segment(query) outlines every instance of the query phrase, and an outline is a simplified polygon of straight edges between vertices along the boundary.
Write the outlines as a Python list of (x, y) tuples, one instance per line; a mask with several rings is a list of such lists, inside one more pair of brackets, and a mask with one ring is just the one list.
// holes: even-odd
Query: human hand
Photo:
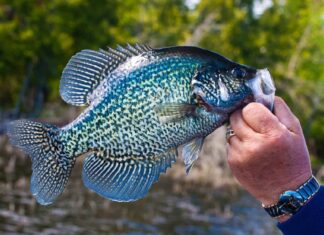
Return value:
[[(227, 146), (228, 154), (228, 162), (233, 174), (244, 188), (264, 205), (276, 204), (280, 195), (284, 191), (296, 189), (310, 178), (312, 174), (309, 155), (301, 127), (299, 121), (294, 115), (284, 101), (280, 98), (276, 96), (274, 104), (274, 115), (264, 106), (258, 103), (251, 103), (242, 109), (237, 111), (231, 115), (230, 119), (231, 127), (234, 131), (236, 135), (231, 137)], [(282, 218), (281, 222), (288, 218)]]

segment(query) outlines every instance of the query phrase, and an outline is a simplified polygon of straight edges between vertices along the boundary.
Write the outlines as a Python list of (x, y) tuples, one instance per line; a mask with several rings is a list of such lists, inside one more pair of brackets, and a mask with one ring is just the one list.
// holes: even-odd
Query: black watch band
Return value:
[(296, 190), (292, 190), (286, 191), (282, 194), (280, 195), (279, 200), (277, 204), (273, 205), (266, 206), (262, 205), (263, 207), (270, 216), (275, 217), (279, 217), (283, 215), (292, 215), (296, 213), (303, 205), (313, 197), (315, 193), (319, 190), (320, 186), (318, 182), (314, 176), (313, 176), (308, 180)]

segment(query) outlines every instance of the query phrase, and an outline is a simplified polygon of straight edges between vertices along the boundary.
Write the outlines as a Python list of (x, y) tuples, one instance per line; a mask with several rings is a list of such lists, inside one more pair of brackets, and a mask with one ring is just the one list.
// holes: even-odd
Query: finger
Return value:
[(292, 112), (288, 106), (283, 99), (279, 97), (275, 97), (274, 104), (274, 113), (282, 124), (287, 127), (287, 129), (295, 133), (300, 133), (301, 129), (299, 121), (295, 115)]
[(229, 163), (235, 162), (240, 159), (238, 159), (240, 155), (239, 153), (240, 151), (241, 145), (242, 147), (242, 142), (240, 141), (238, 137), (234, 136), (230, 138), (227, 145), (227, 159)]
[(227, 142), (228, 142), (228, 147), (237, 149), (238, 148), (240, 147), (242, 142), (241, 141), (235, 134), (234, 136), (230, 137)]
[(230, 146), (233, 142), (233, 141), (237, 140), (241, 141), (237, 135), (236, 136), (236, 132), (235, 135), (233, 135), (227, 138), (227, 142)]
[(233, 113), (230, 117), (230, 123), (231, 127), (235, 133), (237, 137), (241, 140), (245, 140), (248, 139), (256, 134), (251, 127), (247, 125), (242, 116), (242, 110), (237, 110), (237, 111)]
[(268, 109), (263, 105), (262, 104), (253, 102), (249, 104), (242, 109), (242, 116), (247, 125), (255, 131), (255, 132), (263, 134), (270, 132), (274, 129), (280, 128), (280, 123), (277, 117)]

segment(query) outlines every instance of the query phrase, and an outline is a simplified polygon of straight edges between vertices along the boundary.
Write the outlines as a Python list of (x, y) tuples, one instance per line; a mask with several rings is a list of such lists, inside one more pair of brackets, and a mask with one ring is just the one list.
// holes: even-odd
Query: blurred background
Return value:
[(62, 196), (52, 206), (38, 206), (28, 190), (31, 171), (29, 158), (11, 147), (5, 135), (5, 123), (18, 118), (30, 118), (62, 125), (72, 121), (82, 110), (76, 107), (69, 106), (62, 101), (59, 94), (60, 75), (69, 58), (78, 51), (87, 48), (94, 49), (112, 47), (129, 43), (145, 43), (154, 47), (177, 45), (194, 45), (215, 51), (235, 61), (260, 68), (268, 67), (274, 79), (278, 94), (284, 98), (301, 121), (309, 149), (315, 174), (323, 180), (324, 174), (324, 62), (324, 1), (318, 0), (135, 0), (0, 0), (0, 234), (234, 234), (279, 234), (274, 223), (252, 198), (240, 188), (232, 177), (226, 163), (224, 128), (220, 128), (207, 139), (199, 160), (187, 177), (181, 160), (161, 178), (145, 199), (132, 203), (115, 203), (104, 199), (86, 189), (82, 184), (81, 175), (82, 159), (78, 159), (72, 178)]

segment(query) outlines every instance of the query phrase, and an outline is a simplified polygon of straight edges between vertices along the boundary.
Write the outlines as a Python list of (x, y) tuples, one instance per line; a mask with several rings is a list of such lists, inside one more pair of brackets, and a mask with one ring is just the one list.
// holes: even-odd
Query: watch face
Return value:
[(278, 204), (279, 209), (282, 213), (287, 214), (293, 214), (299, 210), (299, 209), (303, 204), (303, 198), (300, 194), (295, 191), (286, 191), (280, 196)]

